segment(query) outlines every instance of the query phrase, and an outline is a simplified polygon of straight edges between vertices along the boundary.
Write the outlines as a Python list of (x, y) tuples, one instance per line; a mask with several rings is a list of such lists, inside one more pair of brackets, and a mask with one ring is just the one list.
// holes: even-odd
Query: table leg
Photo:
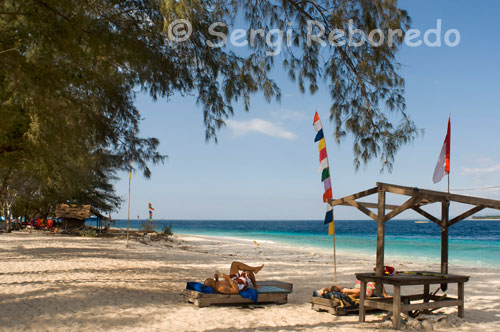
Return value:
[(464, 284), (463, 282), (459, 282), (458, 285), (458, 300), (462, 303), (458, 305), (458, 317), (463, 318), (464, 318)]
[(365, 312), (366, 314), (365, 303), (364, 303), (366, 296), (366, 281), (361, 281), (360, 286), (360, 301), (359, 316), (359, 320), (360, 322), (364, 322), (365, 320)]
[(401, 299), (401, 290), (400, 285), (394, 285), (393, 306), (393, 328), (395, 329), (399, 329), (400, 323), (400, 319)]
[(429, 302), (429, 292), (430, 286), (431, 285), (427, 284), (425, 285), (424, 286), (424, 302)]

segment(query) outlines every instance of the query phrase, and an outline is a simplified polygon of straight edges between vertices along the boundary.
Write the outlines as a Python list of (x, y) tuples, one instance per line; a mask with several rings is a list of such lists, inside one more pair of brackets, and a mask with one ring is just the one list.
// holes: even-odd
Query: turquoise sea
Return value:
[[(161, 231), (165, 225), (171, 225), (174, 233), (236, 238), (260, 241), (299, 247), (303, 248), (332, 250), (332, 237), (327, 235), (327, 227), (322, 221), (314, 220), (284, 220), (276, 221), (254, 220), (156, 220), (153, 225), (157, 230)], [(449, 261), (450, 265), (500, 267), (500, 221), (486, 220), (466, 220), (449, 227)], [(386, 225), (386, 244), (385, 255), (387, 259), (403, 259), (407, 261), (421, 261), (436, 263), (440, 263), (440, 227), (433, 223), (415, 223), (415, 220), (389, 220)], [(376, 247), (376, 222), (369, 220), (336, 220), (336, 243), (337, 253), (350, 255), (361, 254), (374, 256)], [(113, 227), (127, 228), (127, 220), (117, 220)], [(142, 221), (130, 220), (130, 226), (135, 229), (139, 228)]]

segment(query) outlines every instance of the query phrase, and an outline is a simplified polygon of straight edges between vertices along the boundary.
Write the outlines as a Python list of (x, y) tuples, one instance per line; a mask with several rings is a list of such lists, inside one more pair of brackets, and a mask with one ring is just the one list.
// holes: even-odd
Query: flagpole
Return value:
[(447, 177), (448, 181), (448, 193), (450, 193), (450, 176), (448, 172), (447, 176), (448, 175)]
[[(131, 155), (130, 160), (130, 168), (129, 179), (128, 198), (128, 207), (127, 226), (127, 238), (126, 247), (130, 246), (129, 245), (129, 240), (130, 220), (130, 213), (131, 193), (131, 189), (132, 169), (132, 165), (133, 159)], [(135, 132), (135, 127), (132, 131), (132, 138), (131, 151), (134, 140)], [(139, 113), (136, 109), (136, 114), (139, 118)]]
[(448, 178), (447, 176), (448, 188), (448, 195), (450, 192), (450, 161), (451, 155), (450, 157), (451, 133), (451, 113), (450, 111), (449, 115), (447, 131), (447, 158), (446, 165), (448, 169), (446, 170), (447, 172)]
[[(337, 277), (336, 260), (336, 247), (335, 240), (336, 238), (335, 231), (334, 229), (333, 239), (333, 243), (334, 259), (334, 281), (337, 282)], [(335, 223), (334, 226), (335, 228)]]
[[(337, 275), (336, 262), (336, 239), (335, 224), (333, 219), (332, 217), (333, 229), (333, 243), (334, 261), (334, 280), (336, 283), (337, 279)], [(326, 144), (325, 145), (325, 151), (327, 151)], [(327, 204), (330, 204), (328, 200), (327, 199)], [(331, 178), (331, 173), (330, 176)]]
[(130, 210), (131, 192), (131, 172), (130, 170), (129, 180), (128, 197), (128, 210), (127, 235), (127, 240), (126, 245), (128, 248), (129, 244), (129, 238), (130, 220)]

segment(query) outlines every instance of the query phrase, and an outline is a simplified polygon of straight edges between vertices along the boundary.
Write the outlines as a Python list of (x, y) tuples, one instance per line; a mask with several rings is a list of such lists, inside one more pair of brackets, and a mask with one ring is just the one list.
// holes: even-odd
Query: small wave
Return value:
[(264, 240), (257, 238), (249, 238), (233, 236), (214, 236), (212, 237), (216, 237), (233, 241), (243, 241), (248, 242), (253, 244), (255, 242), (253, 241), (257, 241), (260, 244), (276, 244), (276, 242), (271, 240)]
[(267, 240), (262, 240), (258, 238), (249, 238), (234, 236), (215, 235), (211, 234), (210, 235), (204, 234), (188, 234), (182, 233), (182, 235), (187, 235), (216, 240), (234, 242), (246, 242), (250, 244), (254, 244), (254, 241), (256, 241), (260, 244), (276, 244), (276, 242), (275, 241)]

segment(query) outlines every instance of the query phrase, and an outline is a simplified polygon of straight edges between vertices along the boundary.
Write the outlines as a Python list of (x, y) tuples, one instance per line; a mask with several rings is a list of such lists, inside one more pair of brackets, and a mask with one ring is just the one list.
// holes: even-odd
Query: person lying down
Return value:
[[(222, 272), (215, 273), (213, 278), (208, 278), (202, 283), (206, 286), (212, 287), (215, 291), (225, 294), (236, 294), (248, 288), (250, 281), (255, 289), (260, 288), (257, 284), (255, 276), (264, 266), (253, 267), (237, 261), (231, 263), (229, 275), (227, 275)], [(220, 276), (223, 279), (219, 279)]]
[[(361, 282), (357, 280), (354, 288), (350, 288), (344, 287), (340, 285), (333, 285), (329, 288), (327, 287), (317, 290), (313, 294), (313, 296), (325, 297), (326, 298), (331, 298), (331, 293), (341, 293), (350, 296), (354, 298), (359, 298), (360, 294)], [(376, 283), (374, 282), (368, 282), (366, 286), (366, 297), (372, 297), (374, 294)], [(389, 295), (385, 292), (385, 288), (383, 288), (383, 296), (388, 297)]]

